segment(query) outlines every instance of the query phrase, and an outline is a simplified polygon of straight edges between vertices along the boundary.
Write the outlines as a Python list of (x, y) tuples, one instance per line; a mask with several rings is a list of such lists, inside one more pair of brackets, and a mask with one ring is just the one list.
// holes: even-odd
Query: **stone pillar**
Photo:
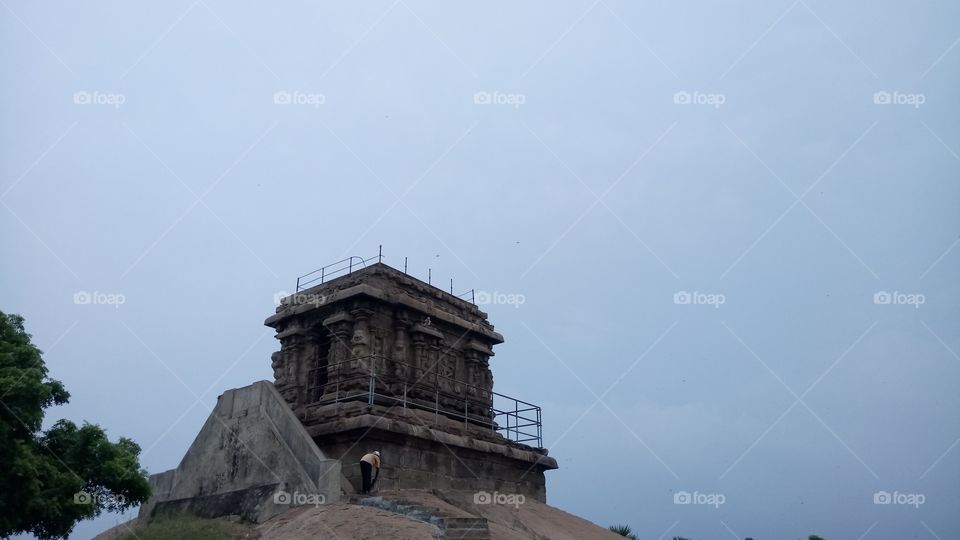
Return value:
[(472, 402), (471, 409), (477, 416), (488, 422), (490, 410), (492, 406), (492, 389), (493, 385), (492, 376), (489, 366), (489, 358), (493, 353), (489, 346), (476, 340), (472, 340), (466, 344), (466, 363), (468, 374), (468, 383), (472, 386), (467, 390)]
[[(413, 356), (412, 363), (413, 367), (408, 382), (411, 385), (424, 385), (427, 374), (425, 370), (427, 366), (427, 340), (426, 336), (420, 333), (413, 333)], [(424, 397), (420, 388), (412, 390), (411, 395), (419, 397)]]
[(456, 367), (457, 360), (454, 351), (446, 350), (438, 351), (437, 374), (438, 387), (441, 393), (440, 397), (441, 405), (461, 413), (463, 409), (463, 403), (457, 395), (457, 391), (455, 387)]
[(351, 350), (351, 368), (367, 371), (368, 356), (370, 355), (370, 343), (369, 320), (372, 311), (365, 309), (356, 309), (349, 312), (355, 322), (352, 335), (350, 340)]
[(345, 389), (344, 379), (351, 375), (348, 363), (350, 356), (349, 340), (352, 332), (352, 318), (345, 313), (340, 312), (324, 320), (322, 325), (329, 332), (330, 342), (330, 350), (328, 358), (328, 382), (324, 391), (324, 399), (335, 397), (336, 393)]
[(437, 364), (444, 335), (427, 323), (420, 323), (412, 326), (410, 331), (413, 335), (415, 356), (415, 365), (413, 382), (421, 387), (414, 393), (423, 399), (434, 401), (436, 397), (435, 392), (437, 381), (436, 374), (438, 369)]
[(410, 384), (413, 374), (409, 364), (410, 360), (409, 356), (410, 350), (410, 346), (408, 332), (409, 323), (404, 319), (398, 318), (395, 323), (393, 344), (391, 357), (392, 363), (392, 372), (395, 383), (392, 386), (392, 391), (398, 395), (402, 395), (404, 383)]
[(302, 368), (305, 390), (303, 403), (311, 403), (317, 401), (320, 397), (316, 384), (316, 370), (319, 366), (317, 365), (320, 355), (320, 346), (318, 337), (315, 332), (311, 332), (302, 338), (304, 342), (302, 360)]
[(282, 397), (292, 406), (296, 405), (297, 393), (295, 374), (295, 359), (288, 348), (280, 351), (274, 352), (271, 356), (271, 366), (274, 371), (275, 384), (276, 388)]
[(279, 350), (271, 354), (271, 369), (272, 367), (275, 381), (275, 385), (278, 389), (283, 388), (289, 385), (289, 381), (286, 379), (285, 368), (285, 354)]

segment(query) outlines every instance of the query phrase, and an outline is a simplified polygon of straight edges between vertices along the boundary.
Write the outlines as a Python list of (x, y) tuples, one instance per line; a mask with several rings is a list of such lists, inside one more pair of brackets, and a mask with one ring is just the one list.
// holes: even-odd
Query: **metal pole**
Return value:
[(374, 400), (374, 396), (375, 386), (374, 388), (375, 380), (375, 372), (373, 366), (371, 366), (370, 371), (369, 389), (368, 404), (373, 406)]
[(407, 274), (407, 268), (408, 258), (406, 257), (404, 257), (404, 274)]
[(378, 263), (381, 262), (382, 262), (382, 245), (383, 244), (379, 245), (378, 258)]
[(348, 259), (349, 263), (349, 268), (348, 273), (351, 273), (352, 271), (352, 261), (353, 257), (352, 256)]
[(450, 294), (453, 295), (453, 280), (451, 277), (450, 282)]
[(538, 406), (537, 410), (538, 434), (538, 447), (543, 448), (542, 437), (542, 411)]
[(324, 267), (322, 268), (321, 269), (321, 283), (325, 282), (324, 281), (325, 275), (325, 267)]
[(519, 434), (518, 427), (519, 423), (518, 408), (518, 402), (515, 400), (515, 414), (514, 412), (515, 418), (514, 420), (515, 428), (514, 427), (516, 439), (517, 441), (519, 438)]
[(474, 289), (471, 289), (471, 295), (472, 303), (476, 304), (475, 299), (475, 293)]
[(432, 269), (428, 268), (428, 284), (432, 284)]

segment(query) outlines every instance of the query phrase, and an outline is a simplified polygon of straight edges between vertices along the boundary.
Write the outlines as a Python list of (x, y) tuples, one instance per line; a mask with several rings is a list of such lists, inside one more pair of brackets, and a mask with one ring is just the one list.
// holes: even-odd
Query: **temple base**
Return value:
[(369, 405), (359, 401), (319, 406), (307, 407), (301, 420), (309, 434), (325, 456), (340, 460), (344, 478), (356, 492), (360, 490), (359, 460), (366, 453), (378, 450), (382, 453), (383, 467), (376, 487), (383, 490), (420, 489), (499, 492), (506, 494), (519, 494), (546, 503), (545, 471), (558, 468), (557, 462), (545, 450), (510, 441), (495, 433), (425, 411)]

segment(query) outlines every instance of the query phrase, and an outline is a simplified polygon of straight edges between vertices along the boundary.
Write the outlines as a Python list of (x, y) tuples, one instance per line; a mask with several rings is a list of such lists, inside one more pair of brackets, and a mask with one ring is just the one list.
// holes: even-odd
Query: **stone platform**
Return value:
[(546, 503), (545, 470), (557, 469), (557, 463), (546, 451), (510, 441), (495, 433), (481, 430), (427, 411), (346, 402), (305, 409), (310, 416), (306, 428), (324, 454), (341, 460), (344, 477), (357, 492), (360, 485), (359, 459), (366, 453), (377, 449), (382, 453), (383, 466), (377, 487), (384, 490), (414, 489), (491, 491), (518, 494)]

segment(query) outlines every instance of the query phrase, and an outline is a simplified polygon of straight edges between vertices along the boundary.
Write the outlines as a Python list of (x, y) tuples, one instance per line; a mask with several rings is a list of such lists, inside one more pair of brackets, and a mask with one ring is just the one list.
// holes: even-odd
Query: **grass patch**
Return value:
[(252, 526), (220, 519), (204, 519), (186, 513), (168, 517), (159, 517), (145, 524), (136, 525), (132, 528), (133, 532), (127, 531), (125, 535), (121, 536), (121, 540), (170, 540), (174, 539), (193, 540), (229, 540), (254, 539), (258, 536), (253, 530)]

